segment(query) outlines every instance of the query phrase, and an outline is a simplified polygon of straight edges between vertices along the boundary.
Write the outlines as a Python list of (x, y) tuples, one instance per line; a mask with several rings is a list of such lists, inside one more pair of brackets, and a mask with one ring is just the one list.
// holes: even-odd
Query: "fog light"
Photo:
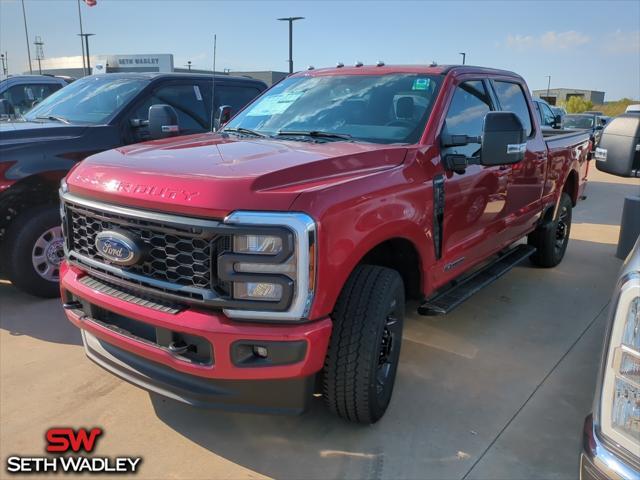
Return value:
[(282, 285), (272, 283), (256, 282), (234, 282), (234, 299), (257, 300), (277, 301), (282, 298), (283, 290)]
[(254, 355), (259, 357), (262, 358), (267, 358), (268, 356), (268, 350), (266, 347), (262, 346), (254, 345), (253, 350)]

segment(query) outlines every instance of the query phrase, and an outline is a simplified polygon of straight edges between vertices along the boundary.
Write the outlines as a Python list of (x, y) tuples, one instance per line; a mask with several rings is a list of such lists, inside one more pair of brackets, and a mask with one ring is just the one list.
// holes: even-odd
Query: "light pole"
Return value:
[(187, 65), (186, 66), (188, 67), (188, 71), (191, 71), (191, 67), (192, 63), (191, 61), (187, 61)]
[(550, 90), (550, 85), (551, 75), (547, 75), (546, 78), (548, 78), (547, 95), (547, 99), (549, 98)]
[(24, 25), (27, 48), (29, 66), (29, 70), (31, 74), (33, 73), (31, 59), (29, 40), (27, 26), (26, 12), (25, 7), (24, 0), (22, 0), (22, 8)]
[(87, 71), (87, 75), (91, 75), (90, 57), (89, 48), (89, 38), (90, 36), (94, 36), (96, 34), (88, 33), (82, 33), (77, 35), (81, 36), (84, 39), (85, 43), (86, 61)]
[(295, 21), (304, 19), (306, 17), (286, 17), (284, 18), (279, 18), (276, 20), (283, 21), (287, 21), (289, 24), (289, 74), (293, 73), (293, 60), (292, 56), (293, 46), (293, 22)]
[(459, 52), (460, 55), (462, 55), (462, 64), (465, 65), (466, 57), (466, 52)]

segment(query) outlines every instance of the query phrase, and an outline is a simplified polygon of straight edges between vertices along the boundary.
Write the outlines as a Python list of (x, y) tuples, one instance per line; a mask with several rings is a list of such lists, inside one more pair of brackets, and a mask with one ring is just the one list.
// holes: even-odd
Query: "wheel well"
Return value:
[(420, 298), (422, 294), (421, 286), (420, 257), (413, 243), (408, 240), (401, 238), (392, 238), (376, 246), (365, 255), (360, 262), (360, 264), (376, 265), (393, 269), (399, 272), (403, 280), (407, 298)]
[(46, 178), (39, 176), (32, 176), (13, 185), (0, 196), (0, 240), (4, 235), (5, 231), (13, 220), (24, 211), (37, 206), (47, 204), (54, 204), (58, 202), (58, 182), (50, 178)]
[(575, 170), (571, 170), (566, 180), (563, 188), (563, 192), (566, 192), (570, 197), (572, 201), (572, 205), (575, 207), (577, 202), (578, 182), (578, 175)]

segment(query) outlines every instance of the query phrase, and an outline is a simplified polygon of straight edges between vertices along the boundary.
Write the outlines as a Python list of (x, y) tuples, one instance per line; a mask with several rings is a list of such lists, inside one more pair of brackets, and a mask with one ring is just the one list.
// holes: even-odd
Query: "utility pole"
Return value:
[(7, 52), (3, 53), (5, 54), (0, 54), (1, 64), (2, 70), (6, 78), (8, 75), (8, 61)]
[(42, 75), (41, 62), (42, 59), (44, 59), (43, 47), (44, 43), (41, 38), (40, 36), (36, 36), (34, 44), (36, 48), (35, 50), (36, 58), (37, 62), (38, 60), (38, 66), (39, 74)]
[(293, 57), (292, 59), (293, 53), (293, 22), (295, 21), (304, 19), (306, 17), (287, 17), (283, 18), (279, 18), (276, 20), (283, 21), (287, 21), (289, 24), (289, 61), (288, 59), (289, 65), (289, 74), (293, 73)]
[(84, 42), (83, 35), (83, 31), (82, 18), (81, 11), (80, 0), (77, 0), (78, 12), (79, 20), (80, 32), (79, 36), (81, 37), (81, 43), (83, 70), (83, 75), (87, 75), (86, 67), (85, 52)]
[(88, 33), (83, 33), (78, 35), (84, 39), (85, 46), (86, 58), (86, 68), (87, 72), (86, 73), (87, 75), (91, 75), (90, 55), (89, 50), (89, 38), (90, 36), (94, 36), (96, 34)]
[(462, 65), (465, 65), (466, 59), (466, 52), (459, 52), (460, 55), (462, 55)]
[(548, 78), (547, 95), (547, 98), (549, 98), (550, 92), (550, 85), (551, 75), (547, 75), (546, 77)]
[(31, 74), (33, 74), (31, 58), (30, 51), (29, 39), (27, 26), (26, 13), (24, 0), (22, 0), (22, 6), (24, 25), (27, 48), (29, 66), (29, 70)]

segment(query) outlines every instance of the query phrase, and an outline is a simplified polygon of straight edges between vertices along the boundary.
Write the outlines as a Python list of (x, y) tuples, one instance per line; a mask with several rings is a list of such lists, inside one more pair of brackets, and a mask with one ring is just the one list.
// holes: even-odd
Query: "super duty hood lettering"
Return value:
[(79, 182), (96, 186), (100, 186), (108, 192), (133, 194), (149, 196), (172, 200), (181, 200), (190, 201), (201, 193), (198, 191), (188, 190), (163, 186), (144, 184), (137, 184), (115, 180), (111, 180), (103, 182), (76, 174), (75, 179)]

